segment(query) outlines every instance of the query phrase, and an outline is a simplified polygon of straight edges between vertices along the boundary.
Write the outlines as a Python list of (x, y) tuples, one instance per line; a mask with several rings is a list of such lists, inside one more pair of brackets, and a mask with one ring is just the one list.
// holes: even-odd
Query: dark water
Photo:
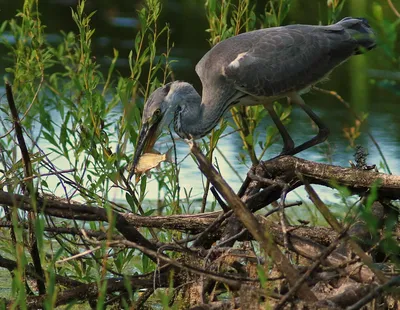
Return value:
[[(333, 72), (329, 80), (320, 86), (327, 89), (334, 89), (350, 102), (358, 113), (368, 113), (368, 121), (360, 127), (362, 132), (369, 130), (379, 143), (393, 173), (400, 173), (399, 161), (400, 141), (400, 117), (398, 99), (393, 93), (370, 82), (377, 72), (385, 75), (394, 69), (380, 47), (366, 55), (356, 57)], [(172, 40), (175, 45), (171, 56), (178, 61), (173, 67), (175, 79), (185, 80), (193, 84), (200, 91), (201, 86), (193, 67), (209, 48), (206, 17), (203, 0), (170, 0), (164, 2), (160, 24), (168, 22), (172, 30)], [(133, 39), (139, 27), (136, 11), (142, 5), (141, 1), (87, 1), (87, 12), (98, 10), (93, 18), (92, 27), (96, 29), (93, 41), (94, 54), (98, 62), (106, 69), (112, 57), (114, 47), (120, 51), (120, 58), (117, 68), (121, 75), (129, 76), (127, 58), (133, 46)], [(332, 131), (328, 141), (330, 152), (328, 158), (319, 146), (301, 153), (300, 157), (321, 162), (327, 162), (331, 160), (333, 164), (348, 166), (348, 161), (354, 153), (343, 134), (343, 127), (354, 126), (354, 118), (342, 104), (331, 96), (314, 92), (304, 96), (305, 100), (326, 123)], [(76, 7), (76, 1), (62, 0), (40, 0), (40, 9), (43, 24), (47, 25), (48, 41), (58, 43), (61, 38), (59, 31), (77, 31), (72, 19), (70, 7)], [(314, 1), (295, 1), (287, 21), (291, 23), (307, 23), (314, 24), (326, 22), (326, 0)], [(202, 180), (197, 168), (191, 159), (187, 158), (182, 164), (180, 179), (182, 187), (193, 188), (194, 197), (200, 198), (202, 191)], [(315, 133), (307, 116), (301, 111), (294, 109), (288, 129), (295, 141), (304, 141)], [(232, 135), (220, 141), (219, 148), (234, 166), (241, 176), (245, 176), (248, 168), (239, 164), (238, 155), (242, 151), (242, 143), (237, 135)], [(11, 19), (22, 6), (22, 1), (10, 1), (0, 0), (0, 20)], [(362, 2), (359, 7), (349, 4), (342, 15), (366, 16), (371, 15), (371, 6), (373, 1), (349, 1), (349, 3)], [(368, 136), (364, 133), (356, 141), (370, 151), (369, 162), (379, 165), (382, 160)], [(217, 152), (217, 158), (223, 175), (235, 190), (240, 186), (240, 179), (235, 175)], [(10, 64), (5, 53), (4, 47), (0, 47), (0, 68), (3, 73)], [(280, 141), (265, 154), (264, 158), (272, 157), (280, 152), (281, 145)], [(148, 198), (157, 198), (156, 182), (149, 182), (149, 191)], [(180, 160), (188, 153), (188, 147), (183, 143), (178, 143)], [(160, 151), (165, 151), (170, 146), (163, 143), (159, 144)], [(264, 128), (272, 123), (266, 118)], [(258, 1), (261, 9), (263, 1)], [(12, 43), (13, 37), (7, 37)], [(261, 131), (260, 140), (264, 138)], [(400, 1), (392, 1), (397, 5)]]

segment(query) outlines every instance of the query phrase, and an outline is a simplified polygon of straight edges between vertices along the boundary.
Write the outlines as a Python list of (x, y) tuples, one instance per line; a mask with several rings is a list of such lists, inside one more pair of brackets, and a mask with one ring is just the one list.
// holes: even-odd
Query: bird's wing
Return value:
[[(345, 32), (343, 28), (337, 25), (329, 26), (316, 26), (295, 25), (261, 30), (249, 34), (248, 38), (244, 37), (240, 40), (233, 40), (227, 44), (240, 44), (244, 41), (248, 48), (237, 54), (235, 58), (222, 68), (222, 73), (237, 89), (252, 95), (269, 97), (283, 95), (293, 91), (299, 91), (321, 80), (338, 65), (353, 54), (356, 46), (354, 41), (349, 34)], [(224, 47), (229, 51), (229, 46)]]

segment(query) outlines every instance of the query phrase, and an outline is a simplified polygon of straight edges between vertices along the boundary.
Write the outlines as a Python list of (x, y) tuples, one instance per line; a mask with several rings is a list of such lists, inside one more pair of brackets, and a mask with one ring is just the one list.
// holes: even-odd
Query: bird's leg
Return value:
[(264, 104), (265, 109), (267, 110), (271, 118), (275, 124), (278, 129), (279, 132), (282, 137), (283, 141), (283, 148), (280, 155), (285, 155), (290, 153), (294, 148), (294, 143), (291, 137), (282, 122), (279, 117), (276, 113), (272, 104)]
[(318, 127), (319, 130), (317, 135), (311, 139), (296, 147), (285, 154), (288, 155), (293, 155), (298, 153), (304, 150), (321, 143), (325, 141), (330, 133), (328, 128), (317, 115), (313, 112), (309, 106), (307, 106), (299, 94), (295, 93), (288, 97), (291, 101), (301, 107), (314, 122)]

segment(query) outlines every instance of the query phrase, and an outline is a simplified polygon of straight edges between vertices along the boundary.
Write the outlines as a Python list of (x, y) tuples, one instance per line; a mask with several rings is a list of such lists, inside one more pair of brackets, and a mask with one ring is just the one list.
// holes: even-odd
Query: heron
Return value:
[[(202, 97), (191, 84), (183, 81), (174, 81), (156, 89), (149, 97), (144, 106), (140, 131), (133, 160), (134, 168), (143, 153), (148, 152), (152, 149), (163, 127), (173, 125), (175, 133), (182, 139), (200, 139), (211, 131), (230, 108), (241, 105), (251, 106), (256, 105), (263, 105), (275, 124), (283, 140), (283, 147), (280, 155), (293, 155), (325, 141), (329, 134), (329, 129), (319, 117), (305, 103), (301, 96), (317, 83), (327, 78), (334, 68), (338, 66), (354, 55), (361, 54), (374, 48), (376, 44), (374, 33), (366, 19), (347, 17), (334, 24), (326, 26), (304, 25), (299, 24), (255, 30), (237, 35), (220, 42), (205, 54), (196, 66), (195, 70), (202, 83)], [(285, 97), (305, 111), (318, 128), (318, 133), (311, 139), (297, 146), (295, 144), (273, 107), (273, 102)]]

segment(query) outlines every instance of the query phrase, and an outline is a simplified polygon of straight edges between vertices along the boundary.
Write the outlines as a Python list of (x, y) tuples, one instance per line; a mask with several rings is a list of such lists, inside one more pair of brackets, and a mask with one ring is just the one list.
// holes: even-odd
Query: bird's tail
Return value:
[(374, 32), (370, 26), (367, 20), (363, 18), (357, 18), (347, 17), (336, 23), (340, 25), (358, 42), (359, 46), (354, 53), (360, 54), (366, 51), (364, 50), (369, 50), (373, 49), (376, 45), (376, 37)]

